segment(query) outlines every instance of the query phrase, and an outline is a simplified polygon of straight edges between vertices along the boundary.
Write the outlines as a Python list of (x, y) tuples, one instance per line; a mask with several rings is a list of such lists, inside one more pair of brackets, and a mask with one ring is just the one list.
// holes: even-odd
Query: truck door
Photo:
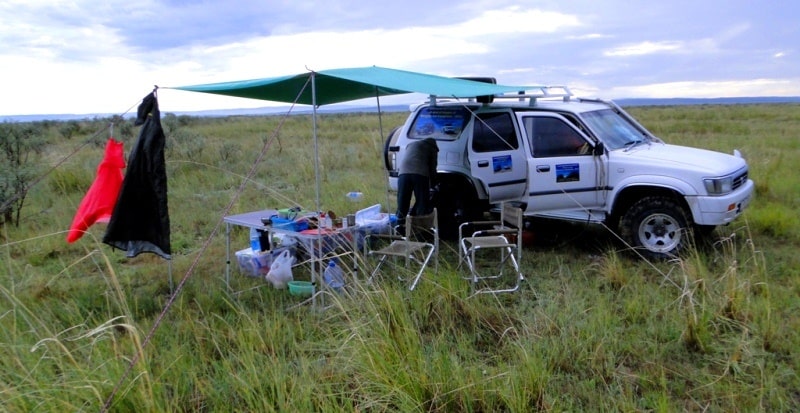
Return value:
[(489, 196), (489, 201), (493, 203), (501, 201), (523, 199), (527, 187), (528, 169), (524, 147), (520, 142), (511, 113), (507, 111), (500, 112), (489, 112), (477, 114), (473, 120), (472, 139), (468, 149), (468, 154), (472, 176), (480, 180), (484, 183)]
[(571, 122), (564, 117), (554, 113), (522, 112), (517, 114), (524, 135), (530, 148), (529, 167), (529, 194), (528, 211), (560, 218), (581, 219), (602, 219), (602, 207), (605, 203), (606, 174), (600, 172), (604, 170), (605, 160), (603, 155), (593, 155), (593, 142)]

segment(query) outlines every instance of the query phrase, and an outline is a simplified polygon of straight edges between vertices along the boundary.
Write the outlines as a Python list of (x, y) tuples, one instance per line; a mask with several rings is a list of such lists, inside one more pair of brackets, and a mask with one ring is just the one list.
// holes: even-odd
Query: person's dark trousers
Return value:
[[(429, 178), (423, 175), (415, 174), (401, 174), (398, 178), (398, 208), (396, 213), (398, 220), (404, 220), (409, 213), (413, 215), (423, 215), (431, 211), (430, 202), (430, 183)], [(412, 193), (415, 199), (414, 207), (410, 211), (410, 204)]]

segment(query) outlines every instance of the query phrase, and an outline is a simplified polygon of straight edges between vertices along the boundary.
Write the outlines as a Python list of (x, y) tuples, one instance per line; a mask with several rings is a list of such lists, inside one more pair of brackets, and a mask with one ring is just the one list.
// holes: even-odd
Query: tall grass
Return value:
[[(520, 293), (473, 296), (452, 244), (443, 243), (438, 272), (428, 271), (412, 293), (390, 275), (369, 284), (363, 282), (364, 261), (345, 295), (322, 295), (326, 310), (310, 306), (259, 279), (233, 274), (229, 291), (224, 281), (224, 237), (221, 232), (205, 250), (201, 248), (224, 214), (292, 204), (316, 208), (309, 117), (291, 116), (275, 135), (280, 118), (168, 119), (168, 168), (173, 251), (172, 265), (147, 254), (130, 260), (99, 242), (104, 227), (96, 225), (76, 244), (65, 244), (65, 231), (103, 151), (100, 146), (81, 154), (32, 191), (21, 228), (2, 227), (0, 294), (0, 411), (101, 410), (112, 393), (110, 411), (769, 411), (796, 411), (800, 406), (797, 350), (800, 346), (798, 256), (800, 227), (790, 212), (799, 198), (791, 167), (800, 157), (792, 134), (800, 122), (795, 105), (734, 106), (636, 108), (632, 111), (643, 123), (668, 141), (727, 151), (738, 148), (747, 156), (758, 187), (754, 204), (739, 221), (717, 230), (713, 241), (672, 262), (645, 262), (628, 253), (601, 228), (535, 222), (535, 244), (524, 249), (522, 267), (527, 279)], [(382, 167), (382, 139), (374, 114), (324, 115), (320, 123), (321, 207), (342, 214), (376, 203), (393, 207)], [(224, 211), (265, 142), (269, 143), (267, 156), (231, 211)], [(179, 277), (191, 275), (147, 345), (143, 344), (170, 297), (169, 276)], [(80, 137), (52, 142), (51, 154), (62, 153)], [(360, 203), (350, 203), (343, 194), (356, 189), (366, 195)], [(245, 230), (232, 233), (234, 247), (247, 245)], [(400, 124), (406, 114), (387, 114), (383, 125)], [(310, 276), (306, 265), (294, 268), (298, 279)], [(121, 136), (129, 147), (134, 136)]]

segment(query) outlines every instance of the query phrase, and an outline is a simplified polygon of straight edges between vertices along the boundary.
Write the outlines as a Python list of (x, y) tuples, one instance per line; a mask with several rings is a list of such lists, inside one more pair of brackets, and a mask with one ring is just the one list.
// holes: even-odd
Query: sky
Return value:
[(270, 106), (270, 102), (175, 90), (170, 87), (290, 75), (316, 70), (373, 65), (445, 76), (489, 76), (506, 85), (567, 85), (578, 96), (614, 99), (645, 98), (775, 96), (800, 96), (800, 3), (787, 0), (667, 0), (658, 2), (633, 0), (450, 1), (272, 0), (249, 1), (159, 0), (120, 1), (74, 0), (5, 0), (0, 3), (0, 87), (6, 99), (0, 100), (0, 116), (48, 114), (124, 114), (132, 110), (157, 84), (161, 112), (175, 112)]

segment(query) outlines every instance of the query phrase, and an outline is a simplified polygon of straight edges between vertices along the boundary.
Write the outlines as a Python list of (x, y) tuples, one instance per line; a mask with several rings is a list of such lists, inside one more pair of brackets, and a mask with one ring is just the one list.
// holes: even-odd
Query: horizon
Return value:
[[(800, 103), (800, 96), (743, 96), (741, 97), (720, 97), (698, 98), (684, 97), (662, 98), (629, 98), (613, 99), (613, 101), (623, 107), (648, 106), (673, 106), (715, 104), (785, 104)], [(290, 109), (290, 105), (210, 109), (191, 111), (178, 111), (162, 110), (162, 115), (171, 114), (178, 116), (213, 117), (240, 116), (264, 116), (285, 113)], [(67, 113), (53, 114), (0, 115), (0, 122), (21, 122), (88, 120), (118, 116), (122, 116), (126, 119), (136, 117), (135, 107), (124, 114), (115, 113), (98, 113), (76, 114)], [(377, 112), (376, 105), (349, 103), (341, 103), (323, 106), (317, 109), (317, 113), (344, 113)], [(420, 102), (416, 101), (407, 103), (381, 104), (382, 112), (394, 112), (407, 111), (410, 106)], [(293, 109), (292, 114), (306, 114), (312, 111), (310, 106), (303, 105)]]

